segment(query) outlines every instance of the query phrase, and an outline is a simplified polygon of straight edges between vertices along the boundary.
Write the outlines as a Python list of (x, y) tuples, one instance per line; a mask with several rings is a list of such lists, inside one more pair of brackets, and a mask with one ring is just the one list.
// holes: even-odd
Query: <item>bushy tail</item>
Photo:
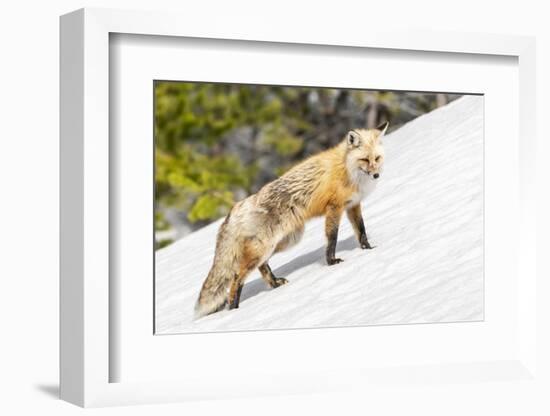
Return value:
[(231, 284), (236, 274), (238, 260), (240, 256), (240, 245), (237, 237), (238, 233), (231, 229), (231, 217), (236, 205), (225, 219), (220, 228), (217, 235), (216, 248), (213, 264), (203, 284), (197, 301), (195, 305), (195, 319), (211, 314), (220, 310), (226, 306), (228, 299), (228, 292)]
[(205, 316), (223, 309), (227, 304), (229, 288), (235, 276), (237, 260), (239, 257), (239, 245), (234, 234), (228, 230), (228, 223), (231, 215), (227, 215), (225, 222), (221, 226), (217, 236), (216, 251), (213, 264), (206, 279), (203, 284), (197, 301), (195, 307), (195, 319)]
[(234, 276), (231, 267), (225, 268), (214, 264), (211, 269), (202, 287), (197, 301), (195, 305), (195, 319), (208, 315), (221, 310), (226, 306), (229, 287)]

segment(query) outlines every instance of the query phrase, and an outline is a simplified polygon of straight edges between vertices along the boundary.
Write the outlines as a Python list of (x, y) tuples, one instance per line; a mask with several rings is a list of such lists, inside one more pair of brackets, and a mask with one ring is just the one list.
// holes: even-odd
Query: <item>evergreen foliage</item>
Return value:
[[(393, 128), (435, 107), (443, 99), (435, 94), (415, 94), (319, 88), (158, 81), (154, 83), (155, 105), (155, 229), (158, 234), (173, 229), (193, 231), (227, 214), (234, 203), (256, 191), (267, 182), (282, 174), (291, 166), (309, 155), (336, 144), (348, 130), (390, 120)], [(170, 244), (173, 238), (157, 238), (157, 248)], [(445, 96), (445, 102), (456, 97)]]

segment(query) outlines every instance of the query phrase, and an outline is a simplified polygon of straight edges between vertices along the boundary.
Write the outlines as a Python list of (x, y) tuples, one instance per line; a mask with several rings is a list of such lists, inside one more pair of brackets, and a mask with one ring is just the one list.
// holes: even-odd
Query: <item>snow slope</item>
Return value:
[(384, 139), (386, 156), (385, 167), (376, 191), (363, 202), (363, 210), (369, 241), (377, 247), (372, 250), (360, 250), (345, 215), (340, 228), (337, 255), (345, 261), (329, 268), (324, 261), (325, 242), (322, 218), (307, 223), (305, 235), (298, 246), (274, 256), (270, 262), (275, 275), (287, 278), (290, 283), (275, 289), (269, 289), (256, 271), (248, 279), (243, 289), (239, 309), (221, 312), (193, 321), (193, 309), (201, 285), (211, 265), (219, 222), (210, 225), (156, 252), (156, 294), (155, 305), (156, 333), (169, 333), (388, 324), (470, 321), (483, 319), (483, 96), (466, 96), (410, 122)]

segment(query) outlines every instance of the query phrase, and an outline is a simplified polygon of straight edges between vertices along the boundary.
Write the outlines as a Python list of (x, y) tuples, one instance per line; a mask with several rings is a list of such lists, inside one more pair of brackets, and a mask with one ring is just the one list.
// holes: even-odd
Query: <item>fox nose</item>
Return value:
[(379, 177), (379, 173), (374, 173), (373, 176), (374, 179), (377, 179)]

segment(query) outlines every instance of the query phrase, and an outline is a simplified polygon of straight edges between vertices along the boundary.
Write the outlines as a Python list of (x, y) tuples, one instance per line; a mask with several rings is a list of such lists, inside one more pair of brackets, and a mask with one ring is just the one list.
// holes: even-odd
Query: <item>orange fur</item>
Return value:
[(196, 307), (198, 317), (214, 312), (227, 305), (231, 308), (238, 308), (240, 293), (246, 278), (253, 269), (258, 267), (263, 277), (272, 288), (286, 283), (286, 279), (274, 277), (267, 262), (272, 255), (297, 243), (302, 236), (305, 222), (314, 217), (325, 215), (325, 232), (327, 240), (326, 257), (328, 265), (337, 264), (343, 260), (335, 257), (335, 251), (339, 225), (342, 215), (346, 210), (362, 248), (372, 248), (368, 242), (360, 208), (360, 201), (373, 190), (383, 163), (383, 149), (380, 142), (381, 130), (351, 130), (339, 145), (307, 159), (291, 169), (281, 177), (267, 184), (255, 194), (236, 204), (220, 228), (217, 239), (215, 259), (201, 290)]

